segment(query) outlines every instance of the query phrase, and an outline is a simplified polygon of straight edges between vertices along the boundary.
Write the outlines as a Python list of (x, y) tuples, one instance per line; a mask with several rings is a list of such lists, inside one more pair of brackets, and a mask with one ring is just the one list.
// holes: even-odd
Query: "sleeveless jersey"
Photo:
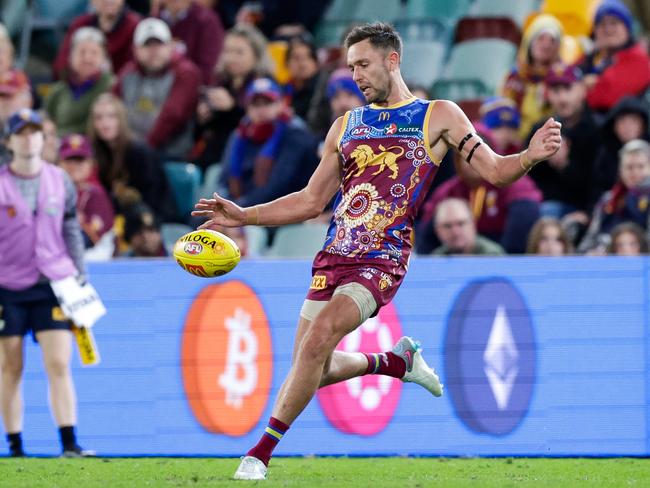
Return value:
[(338, 142), (338, 149), (343, 159), (343, 177), (341, 187), (335, 202), (333, 214), (323, 249), (324, 252), (347, 257), (389, 259), (406, 266), (412, 246), (411, 236), (415, 217), (436, 173), (440, 163), (431, 152), (428, 137), (428, 127), (430, 115), (435, 102), (413, 98), (388, 107), (381, 107), (373, 104), (354, 109), (345, 114)]

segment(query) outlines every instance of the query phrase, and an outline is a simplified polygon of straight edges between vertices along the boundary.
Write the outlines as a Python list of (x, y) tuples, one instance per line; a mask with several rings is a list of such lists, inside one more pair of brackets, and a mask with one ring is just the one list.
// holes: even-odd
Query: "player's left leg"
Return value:
[(75, 429), (77, 422), (77, 403), (76, 394), (70, 367), (72, 352), (72, 333), (68, 330), (42, 330), (36, 333), (37, 340), (41, 347), (45, 367), (48, 378), (50, 402), (54, 418), (59, 430), (64, 457), (81, 457), (94, 454), (88, 451), (83, 451), (77, 443)]

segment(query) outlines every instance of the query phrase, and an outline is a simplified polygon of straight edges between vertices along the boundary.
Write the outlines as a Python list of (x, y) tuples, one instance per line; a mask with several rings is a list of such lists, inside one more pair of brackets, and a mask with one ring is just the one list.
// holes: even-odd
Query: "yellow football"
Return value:
[(178, 264), (189, 273), (202, 277), (213, 277), (220, 276), (229, 272), (239, 263), (241, 256), (240, 250), (235, 242), (228, 237), (214, 230), (202, 229), (193, 231), (184, 235), (178, 239), (174, 246), (173, 255)]

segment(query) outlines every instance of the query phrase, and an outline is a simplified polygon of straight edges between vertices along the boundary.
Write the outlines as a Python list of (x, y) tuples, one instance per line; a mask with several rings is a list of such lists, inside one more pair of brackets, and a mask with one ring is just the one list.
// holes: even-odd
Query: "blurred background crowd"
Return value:
[[(216, 191), (243, 206), (263, 203), (302, 188), (318, 163), (320, 146), (333, 119), (365, 103), (347, 68), (341, 44), (346, 32), (357, 23), (379, 20), (394, 23), (404, 39), (402, 73), (416, 97), (453, 99), (466, 112), (485, 141), (503, 155), (518, 152), (549, 115), (563, 122), (563, 145), (559, 153), (505, 189), (488, 184), (450, 150), (414, 226), (416, 252), (421, 255), (490, 254), (590, 255), (647, 253), (650, 210), (650, 60), (646, 33), (650, 26), (650, 2), (629, 0), (290, 0), (6, 0), (0, 6), (0, 125), (21, 108), (39, 109), (46, 120), (44, 159), (67, 170), (77, 189), (79, 218), (84, 232), (87, 260), (107, 260), (117, 256), (167, 256), (175, 239), (196, 225), (189, 214), (195, 201)], [(310, 223), (278, 229), (224, 229), (248, 256), (309, 257), (322, 245), (329, 216), (327, 212)], [(12, 158), (9, 148), (0, 143), (0, 165)]]

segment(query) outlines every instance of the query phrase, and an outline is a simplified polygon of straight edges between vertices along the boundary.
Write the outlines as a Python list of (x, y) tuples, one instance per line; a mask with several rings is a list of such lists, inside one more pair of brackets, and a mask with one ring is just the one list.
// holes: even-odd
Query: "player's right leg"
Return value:
[(0, 341), (0, 402), (4, 427), (10, 446), (10, 457), (20, 457), (25, 455), (23, 448), (21, 435), (23, 427), (23, 401), (21, 389), (21, 384), (23, 369), (23, 336), (1, 336)]

